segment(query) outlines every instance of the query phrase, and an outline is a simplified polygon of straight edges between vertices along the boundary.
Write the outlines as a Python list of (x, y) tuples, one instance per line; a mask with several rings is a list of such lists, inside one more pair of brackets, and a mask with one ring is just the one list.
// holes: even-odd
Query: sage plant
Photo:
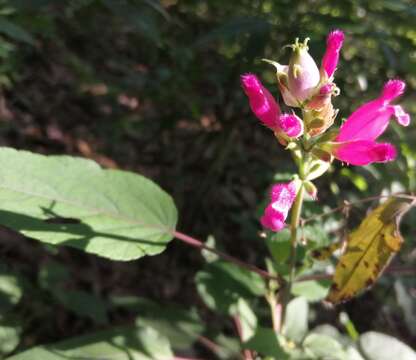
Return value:
[[(338, 128), (334, 125), (338, 114), (332, 101), (340, 92), (335, 82), (335, 74), (345, 34), (340, 30), (334, 30), (327, 37), (327, 47), (319, 68), (308, 51), (308, 39), (300, 43), (298, 39), (290, 47), (292, 51), (288, 66), (271, 60), (264, 60), (275, 67), (277, 84), (282, 100), (287, 107), (292, 108), (289, 112), (283, 112), (277, 101), (254, 74), (246, 74), (241, 77), (242, 86), (248, 98), (252, 112), (267, 127), (272, 130), (279, 143), (291, 152), (298, 168), (298, 173), (293, 175), (293, 181), (273, 185), (270, 194), (270, 200), (260, 220), (263, 227), (270, 232), (279, 232), (286, 226), (285, 221), (291, 210), (290, 224), (292, 251), (291, 257), (295, 256), (298, 238), (297, 233), (305, 191), (315, 199), (318, 191), (312, 181), (324, 174), (335, 159), (350, 165), (366, 165), (377, 162), (381, 163), (394, 160), (398, 152), (393, 144), (377, 142), (377, 138), (386, 130), (390, 119), (394, 118), (401, 126), (409, 126), (410, 117), (401, 106), (391, 103), (405, 91), (405, 83), (397, 79), (387, 81), (379, 97), (360, 106)], [(294, 262), (292, 258), (292, 273), (290, 284), (293, 280)]]

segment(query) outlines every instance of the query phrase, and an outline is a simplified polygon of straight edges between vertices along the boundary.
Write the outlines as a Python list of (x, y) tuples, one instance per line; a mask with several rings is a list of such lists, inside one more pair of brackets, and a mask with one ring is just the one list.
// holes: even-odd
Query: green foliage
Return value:
[(1, 215), (1, 223), (25, 235), (49, 244), (70, 246), (114, 260), (132, 260), (147, 255), (154, 255), (164, 251), (167, 242), (171, 240), (177, 219), (176, 208), (171, 198), (152, 182), (136, 174), (114, 170), (103, 170), (93, 161), (62, 156), (45, 156), (32, 154), (27, 152), (4, 148), (0, 150), (0, 163), (3, 169), (1, 176), (0, 195), (2, 204)]
[(396, 339), (392, 337), (381, 333), (375, 332), (368, 332), (361, 335), (359, 339), (359, 346), (366, 359), (371, 360), (384, 360), (393, 359), (402, 360), (412, 360), (416, 359), (416, 353), (408, 346)]
[(88, 359), (95, 358), (125, 360), (162, 360), (173, 357), (173, 355), (168, 340), (152, 328), (134, 327), (127, 327), (123, 328), (116, 328), (109, 330), (83, 336), (52, 345), (36, 347), (8, 358), (10, 360), (27, 360), (40, 359), (49, 360)]
[(308, 330), (308, 309), (309, 311), (308, 303), (306, 299), (302, 297), (297, 297), (290, 301), (287, 307), (286, 312), (284, 327), (284, 332), (285, 336), (291, 340), (300, 343), (305, 336)]
[(213, 310), (226, 314), (233, 314), (234, 310), (238, 303), (239, 298), (248, 299), (259, 296), (264, 295), (265, 291), (265, 287), (264, 280), (257, 274), (227, 262), (220, 260), (206, 265), (203, 270), (199, 271), (195, 278), (197, 289), (199, 294), (207, 306)]
[(252, 338), (247, 342), (243, 346), (249, 349), (255, 350), (261, 354), (272, 357), (276, 359), (287, 359), (287, 355), (280, 344), (277, 335), (273, 329), (258, 327), (256, 332)]

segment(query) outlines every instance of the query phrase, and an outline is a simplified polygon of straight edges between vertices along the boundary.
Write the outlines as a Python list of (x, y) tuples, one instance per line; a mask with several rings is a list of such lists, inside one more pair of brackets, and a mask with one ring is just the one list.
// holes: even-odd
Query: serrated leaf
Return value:
[(410, 347), (393, 337), (380, 333), (371, 331), (361, 335), (359, 339), (359, 347), (364, 356), (368, 360), (416, 360), (416, 353)]
[(105, 170), (93, 161), (66, 156), (46, 156), (5, 148), (0, 148), (0, 165), (2, 169), (0, 176), (0, 223), (25, 235), (49, 244), (70, 246), (111, 259), (124, 261), (137, 259), (143, 256), (159, 254), (170, 240), (177, 221), (177, 212), (171, 197), (149, 180), (137, 174), (116, 170)]
[(8, 360), (32, 360), (36, 359), (49, 360), (88, 359), (123, 360), (161, 360), (172, 359), (174, 356), (170, 348), (168, 340), (152, 328), (134, 327), (123, 327), (95, 333), (90, 335), (83, 336), (54, 344), (45, 346), (39, 346), (28, 350), (8, 358)]
[(401, 198), (394, 197), (388, 199), (386, 202), (380, 205), (366, 217), (357, 230), (354, 231), (348, 238), (348, 244), (345, 252), (340, 258), (335, 270), (330, 292), (326, 300), (332, 303), (337, 303), (349, 300), (360, 291), (374, 284), (392, 258), (399, 250), (403, 241), (399, 231), (399, 223), (401, 218), (413, 205), (415, 201), (405, 198)]

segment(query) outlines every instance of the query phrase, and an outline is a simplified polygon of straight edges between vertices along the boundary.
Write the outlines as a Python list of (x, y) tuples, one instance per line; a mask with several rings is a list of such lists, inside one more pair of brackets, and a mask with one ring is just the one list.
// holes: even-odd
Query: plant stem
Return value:
[(301, 184), (296, 197), (295, 202), (292, 208), (290, 226), (291, 236), (290, 241), (291, 239), (290, 265), (289, 266), (289, 279), (284, 288), (283, 293), (281, 305), (282, 305), (282, 318), (281, 320), (283, 324), (284, 321), (287, 305), (290, 299), (292, 285), (294, 281), (295, 274), (296, 268), (296, 260), (297, 238), (297, 231), (300, 221), (300, 217), (304, 198), (304, 194), (305, 190), (303, 184)]
[(172, 235), (179, 240), (187, 244), (200, 249), (209, 251), (215, 254), (224, 259), (250, 271), (254, 272), (267, 279), (271, 279), (280, 282), (281, 280), (280, 278), (267, 272), (267, 271), (261, 269), (251, 264), (245, 262), (239, 259), (215, 249), (210, 247), (206, 245), (201, 241), (178, 231), (173, 231)]
[[(243, 345), (243, 330), (241, 322), (239, 316), (235, 315), (237, 316), (233, 316), (233, 318), (234, 324), (242, 345)], [(253, 356), (252, 355), (251, 350), (247, 349), (243, 349), (243, 356), (244, 360), (253, 360)]]
[(271, 316), (272, 320), (272, 325), (273, 329), (276, 333), (280, 333), (281, 329), (282, 309), (282, 305), (279, 303), (275, 293), (274, 292), (270, 292), (266, 297), (268, 303), (270, 307)]

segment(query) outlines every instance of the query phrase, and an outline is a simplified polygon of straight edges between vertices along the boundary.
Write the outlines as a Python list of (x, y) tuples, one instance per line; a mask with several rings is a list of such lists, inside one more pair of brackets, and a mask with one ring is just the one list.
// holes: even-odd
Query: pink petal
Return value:
[(388, 125), (391, 116), (395, 115), (399, 123), (404, 126), (408, 125), (410, 121), (410, 116), (400, 107), (390, 105), (390, 101), (403, 93), (405, 86), (404, 82), (397, 80), (390, 80), (385, 85), (381, 94), (378, 98), (363, 105), (353, 112), (347, 120), (342, 125), (336, 141), (343, 142), (357, 140), (374, 140), (384, 132)]
[(247, 96), (248, 96), (251, 109), (258, 119), (263, 122), (263, 124), (272, 129), (275, 129), (276, 125), (277, 119), (280, 113), (280, 109), (279, 106), (271, 94), (261, 83), (257, 77), (253, 74), (246, 74), (241, 76), (241, 80), (242, 86)]
[(278, 129), (277, 131), (281, 130), (282, 132), (290, 138), (297, 138), (303, 134), (304, 127), (303, 126), (303, 122), (299, 117), (294, 114), (281, 114), (278, 119), (277, 123)]
[(327, 38), (327, 47), (322, 62), (322, 67), (325, 71), (329, 79), (332, 76), (336, 69), (338, 63), (340, 50), (343, 44), (344, 38), (344, 33), (340, 30), (335, 30), (330, 33)]
[(397, 152), (394, 146), (388, 143), (377, 143), (373, 141), (365, 140), (359, 140), (340, 144), (334, 146), (333, 155), (338, 159), (352, 165), (359, 165), (361, 166), (370, 164), (376, 162), (387, 162), (395, 159)]
[(306, 45), (302, 45), (295, 47), (289, 63), (288, 76), (288, 89), (293, 97), (300, 103), (302, 103), (313, 95), (315, 88), (319, 83), (320, 79), (320, 72), (314, 60), (308, 52)]
[(276, 184), (272, 187), (270, 195), (271, 201), (265, 210), (264, 214), (260, 220), (263, 226), (273, 231), (280, 231), (285, 225), (285, 221), (289, 211), (296, 197), (296, 185), (294, 181), (288, 183), (282, 183)]
[(395, 116), (398, 123), (403, 126), (408, 126), (410, 123), (410, 115), (404, 111), (402, 107), (399, 105), (395, 105), (393, 106), (394, 112), (394, 116)]
[(390, 80), (385, 84), (382, 92), (381, 97), (384, 101), (389, 102), (393, 100), (403, 94), (406, 86), (404, 82), (396, 79), (397, 80)]
[(261, 217), (260, 221), (263, 226), (264, 227), (272, 231), (278, 232), (278, 231), (282, 230), (285, 226), (285, 222), (286, 214), (284, 214), (276, 210), (270, 205), (265, 209), (264, 215)]

